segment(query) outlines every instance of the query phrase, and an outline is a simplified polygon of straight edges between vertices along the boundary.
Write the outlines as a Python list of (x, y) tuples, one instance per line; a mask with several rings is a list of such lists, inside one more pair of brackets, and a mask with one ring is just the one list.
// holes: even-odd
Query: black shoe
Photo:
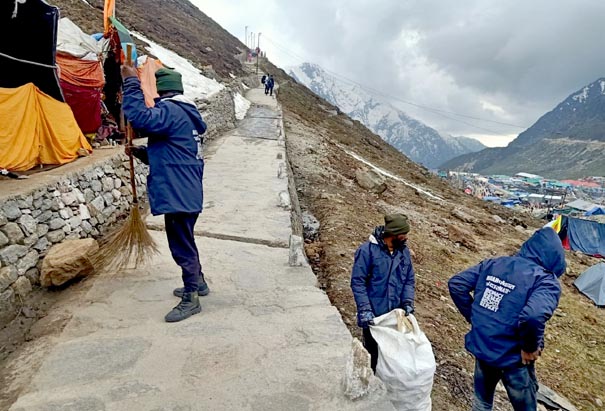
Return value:
[(183, 297), (180, 303), (169, 312), (165, 317), (165, 322), (178, 322), (186, 319), (193, 315), (201, 312), (202, 308), (199, 302), (199, 298), (196, 292), (190, 292), (188, 293), (184, 293)]
[[(203, 273), (200, 277), (200, 282), (198, 286), (198, 295), (201, 296), (206, 296), (210, 293), (210, 289), (205, 281)], [(180, 287), (173, 290), (173, 295), (177, 297), (182, 298), (184, 293), (184, 287)]]

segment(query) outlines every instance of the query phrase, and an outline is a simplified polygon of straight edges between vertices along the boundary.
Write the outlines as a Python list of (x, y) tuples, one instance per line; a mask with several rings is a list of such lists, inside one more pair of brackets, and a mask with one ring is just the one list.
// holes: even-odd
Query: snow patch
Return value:
[(235, 116), (237, 120), (243, 120), (245, 117), (247, 112), (251, 105), (251, 102), (244, 97), (240, 93), (236, 93), (233, 97), (234, 104), (235, 108)]
[(579, 102), (580, 103), (584, 103), (588, 98), (589, 91), (589, 87), (584, 87), (581, 93), (578, 94), (573, 96), (572, 99)]
[(149, 52), (156, 56), (164, 65), (173, 68), (182, 75), (184, 90), (184, 95), (192, 99), (199, 98), (207, 98), (216, 94), (225, 88), (221, 83), (203, 76), (199, 70), (188, 60), (150, 40), (138, 32), (130, 32), (133, 36), (149, 44), (146, 48)]
[(249, 87), (242, 82), (241, 84), (243, 89), (245, 90), (249, 90), (251, 88)]
[(605, 95), (605, 80), (601, 80), (600, 83), (601, 90), (601, 94)]
[(355, 153), (349, 150), (344, 147), (339, 145), (340, 148), (348, 154), (357, 160), (367, 165), (380, 174), (400, 182), (414, 189), (419, 192), (424, 194), (433, 199), (440, 201), (446, 201), (441, 198), (431, 193), (420, 187), (405, 180), (400, 177), (396, 176), (385, 170), (373, 164), (367, 160)]
[(81, 0), (89, 6), (89, 7), (94, 8), (87, 0)]
[(237, 77), (232, 73), (230, 71), (229, 76), (234, 79)]

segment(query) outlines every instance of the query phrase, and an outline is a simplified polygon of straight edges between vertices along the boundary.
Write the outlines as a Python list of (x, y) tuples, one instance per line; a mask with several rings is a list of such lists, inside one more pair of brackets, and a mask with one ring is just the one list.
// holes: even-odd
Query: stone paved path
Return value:
[(160, 219), (150, 218), (149, 222), (162, 251), (149, 267), (97, 278), (86, 296), (78, 304), (68, 308), (73, 316), (33, 379), (29, 392), (23, 393), (10, 410), (44, 411), (159, 410), (372, 410), (393, 409), (386, 403), (349, 402), (342, 394), (341, 381), (351, 338), (337, 311), (323, 292), (316, 287), (316, 279), (309, 267), (289, 267), (287, 242), (291, 232), (289, 211), (280, 205), (287, 190), (287, 177), (277, 175), (285, 156), (281, 116), (275, 101), (254, 88), (246, 96), (255, 103), (239, 127), (216, 142), (208, 152), (205, 174), (205, 210), (196, 228), (202, 261), (212, 293), (202, 299), (203, 312), (181, 323), (166, 324), (162, 317), (177, 301), (171, 290), (180, 284), (179, 270), (170, 257)]

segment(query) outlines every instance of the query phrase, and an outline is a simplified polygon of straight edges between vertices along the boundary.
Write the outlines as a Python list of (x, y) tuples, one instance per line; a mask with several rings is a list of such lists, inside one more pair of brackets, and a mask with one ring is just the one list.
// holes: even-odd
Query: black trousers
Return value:
[(365, 348), (371, 356), (371, 367), (374, 373), (376, 372), (376, 369), (378, 357), (378, 347), (377, 343), (371, 334), (369, 327), (363, 328), (363, 344)]
[(194, 231), (194, 227), (200, 213), (171, 213), (164, 215), (165, 221), (165, 226), (169, 247), (174, 261), (182, 268), (182, 277), (185, 289), (185, 292), (197, 292), (202, 268), (200, 262), (198, 250), (195, 242)]

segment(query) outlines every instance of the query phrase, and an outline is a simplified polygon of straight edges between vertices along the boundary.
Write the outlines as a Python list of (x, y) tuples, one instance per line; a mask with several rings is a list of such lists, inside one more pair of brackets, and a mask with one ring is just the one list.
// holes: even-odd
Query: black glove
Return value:
[(141, 162), (147, 165), (149, 165), (149, 160), (148, 156), (147, 147), (145, 146), (132, 146), (130, 149), (134, 157), (138, 158)]
[(373, 320), (375, 317), (372, 311), (368, 310), (363, 310), (365, 311), (358, 312), (358, 326), (362, 328), (366, 328), (374, 324)]
[(412, 305), (410, 304), (405, 304), (402, 308), (405, 312), (405, 316), (409, 316), (409, 315), (414, 313), (415, 311)]

